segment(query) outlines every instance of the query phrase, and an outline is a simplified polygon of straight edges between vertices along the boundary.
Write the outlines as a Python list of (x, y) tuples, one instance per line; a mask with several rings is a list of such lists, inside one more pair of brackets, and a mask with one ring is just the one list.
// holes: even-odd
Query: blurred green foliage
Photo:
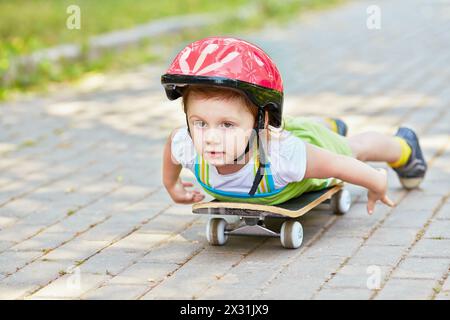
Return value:
[[(285, 22), (304, 9), (320, 8), (343, 1), (341, 0), (228, 0), (224, 1), (200, 0), (172, 0), (168, 1), (122, 0), (95, 1), (90, 0), (0, 0), (0, 100), (7, 98), (11, 92), (45, 87), (49, 82), (59, 82), (79, 78), (84, 73), (130, 67), (143, 63), (153, 62), (162, 58), (153, 50), (154, 46), (168, 45), (173, 46), (178, 43), (196, 39), (203, 36), (245, 32), (260, 27), (268, 21)], [(187, 29), (173, 36), (150, 39), (120, 52), (108, 51), (95, 58), (89, 57), (88, 41), (92, 36), (115, 30), (127, 28), (164, 17), (205, 12), (213, 12), (230, 16), (226, 21), (208, 27)], [(8, 80), (5, 75), (18, 57), (28, 55), (41, 49), (66, 43), (82, 44), (84, 54), (75, 61), (62, 61), (58, 63), (42, 61), (33, 66), (22, 65), (15, 72), (16, 77)], [(70, 30), (66, 26), (66, 20), (69, 15), (66, 10), (69, 5), (78, 5), (81, 10), (81, 29)], [(252, 7), (251, 11), (245, 19), (234, 17), (233, 13), (245, 6)]]
[[(85, 40), (94, 35), (114, 30), (128, 28), (157, 19), (169, 16), (205, 12), (214, 12), (237, 7), (250, 2), (249, 0), (232, 0), (222, 1), (200, 0), (171, 0), (167, 1), (123, 0), (94, 1), (89, 0), (0, 0), (0, 38), (4, 47), (15, 54), (22, 54), (31, 52), (39, 48), (48, 47), (63, 43), (80, 42)], [(66, 28), (66, 20), (69, 14), (65, 11), (69, 5), (78, 5), (81, 10), (81, 30), (70, 30)]]

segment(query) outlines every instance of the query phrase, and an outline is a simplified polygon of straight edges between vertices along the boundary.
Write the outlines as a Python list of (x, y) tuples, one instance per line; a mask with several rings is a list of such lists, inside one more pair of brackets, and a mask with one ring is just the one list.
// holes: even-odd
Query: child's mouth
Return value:
[(211, 152), (206, 152), (206, 155), (211, 158), (219, 158), (223, 157), (224, 153), (225, 154), (224, 152), (210, 151)]

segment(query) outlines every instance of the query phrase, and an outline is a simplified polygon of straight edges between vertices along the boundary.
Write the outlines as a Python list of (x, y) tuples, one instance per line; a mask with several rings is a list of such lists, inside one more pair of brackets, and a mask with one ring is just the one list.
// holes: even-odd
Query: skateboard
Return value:
[[(303, 228), (301, 224), (297, 219), (323, 203), (328, 203), (334, 214), (342, 215), (349, 211), (351, 204), (351, 194), (341, 183), (332, 187), (317, 191), (305, 193), (284, 203), (276, 205), (266, 205), (246, 203), (230, 202), (225, 202), (214, 200), (207, 202), (202, 202), (193, 204), (192, 211), (196, 214), (205, 214), (212, 215), (206, 226), (206, 235), (208, 242), (212, 245), (224, 245), (227, 241), (229, 236), (239, 235), (240, 236), (260, 236), (279, 237), (281, 241), (282, 246), (286, 248), (299, 248), (303, 240)], [(273, 218), (284, 220), (279, 231), (269, 227), (266, 221)], [(239, 216), (239, 222), (235, 225), (229, 224), (224, 218), (215, 216)]]

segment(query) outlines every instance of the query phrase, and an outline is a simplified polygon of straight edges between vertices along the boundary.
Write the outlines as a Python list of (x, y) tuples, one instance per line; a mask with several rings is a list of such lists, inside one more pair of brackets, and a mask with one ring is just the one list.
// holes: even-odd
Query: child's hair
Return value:
[(197, 95), (205, 99), (216, 99), (225, 101), (236, 100), (240, 101), (247, 109), (252, 115), (255, 120), (257, 116), (258, 111), (258, 107), (252, 103), (248, 97), (240, 91), (229, 88), (226, 88), (210, 86), (191, 85), (183, 90), (182, 100), (183, 108), (184, 112), (187, 113), (189, 98), (193, 94)]

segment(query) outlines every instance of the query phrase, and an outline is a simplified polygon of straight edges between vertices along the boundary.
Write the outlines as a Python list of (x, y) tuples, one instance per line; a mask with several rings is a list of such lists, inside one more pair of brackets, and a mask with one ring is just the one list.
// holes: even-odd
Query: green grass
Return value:
[[(19, 53), (28, 53), (37, 49), (68, 42), (83, 42), (93, 35), (99, 34), (118, 29), (128, 28), (157, 19), (169, 16), (205, 12), (215, 12), (230, 9), (251, 2), (247, 0), (232, 0), (222, 1), (200, 0), (173, 0), (167, 1), (123, 0), (94, 1), (90, 0), (0, 0), (0, 36), (3, 46)], [(66, 10), (69, 5), (79, 5), (81, 12), (81, 30), (69, 30), (66, 26), (66, 21), (69, 15)]]
[[(50, 83), (58, 83), (75, 80), (88, 73), (127, 69), (140, 64), (166, 62), (166, 53), (184, 43), (211, 35), (242, 34), (259, 28), (268, 22), (284, 24), (303, 10), (320, 9), (343, 2), (345, 0), (295, 0), (287, 1), (265, 0), (233, 0), (221, 1), (199, 0), (144, 1), (136, 0), (111, 0), (107, 2), (86, 0), (20, 0), (14, 1), (0, 0), (0, 74), (0, 100), (6, 99), (13, 93), (26, 91), (45, 90)], [(197, 13), (203, 12), (218, 12), (228, 16), (227, 21), (203, 28), (186, 28), (181, 32), (169, 37), (160, 37), (149, 39), (119, 52), (109, 50), (94, 58), (88, 56), (89, 49), (86, 41), (95, 35), (114, 30), (126, 28), (168, 16)], [(11, 67), (11, 61), (19, 56), (28, 54), (39, 49), (54, 46), (63, 43), (77, 43), (82, 45), (84, 54), (77, 61), (62, 61), (57, 64), (44, 61), (33, 67), (23, 66), (16, 72), (17, 76), (11, 81), (2, 75)], [(81, 30), (70, 30), (65, 27), (67, 16), (66, 9), (69, 4), (78, 4), (81, 9)], [(244, 20), (234, 17), (233, 12), (244, 6), (255, 6), (250, 15)], [(161, 54), (161, 48), (166, 48), (165, 53)]]

